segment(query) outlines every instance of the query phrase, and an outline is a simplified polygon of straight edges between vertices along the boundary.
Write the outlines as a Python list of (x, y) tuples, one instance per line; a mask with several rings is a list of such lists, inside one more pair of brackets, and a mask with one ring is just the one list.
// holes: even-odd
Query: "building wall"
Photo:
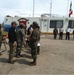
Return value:
[[(24, 17), (28, 20), (27, 23), (27, 28), (35, 21), (39, 24), (41, 32), (48, 33), (53, 33), (53, 29), (55, 28), (50, 28), (50, 21), (53, 20), (63, 20), (63, 24), (64, 34), (66, 31), (67, 26), (68, 28), (68, 24), (69, 20), (74, 20), (74, 18), (70, 18), (62, 17)], [(16, 21), (18, 25), (19, 23), (17, 20), (23, 17), (5, 17), (4, 21), (4, 25), (10, 25), (12, 21)], [(74, 29), (71, 29), (71, 33), (72, 33)], [(59, 28), (58, 29), (59, 31)]]
[(39, 17), (33, 17), (35, 18), (31, 17), (27, 17), (25, 18), (29, 20), (27, 23), (27, 29), (33, 22), (37, 22), (39, 25), (40, 27), (40, 21)]

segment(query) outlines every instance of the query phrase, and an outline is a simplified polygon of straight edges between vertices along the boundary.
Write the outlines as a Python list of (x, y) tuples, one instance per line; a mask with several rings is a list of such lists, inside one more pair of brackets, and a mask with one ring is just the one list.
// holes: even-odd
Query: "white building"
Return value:
[(55, 28), (55, 25), (58, 29), (58, 31), (61, 26), (62, 26), (64, 30), (64, 34), (66, 29), (69, 25), (71, 29), (71, 34), (74, 29), (74, 18), (72, 17), (67, 17), (69, 18), (65, 17), (19, 17), (15, 16), (17, 17), (5, 17), (4, 22), (4, 29), (6, 32), (11, 25), (12, 20), (13, 21), (16, 21), (17, 23), (18, 24), (23, 22), (27, 27), (27, 28), (35, 21), (39, 24), (41, 32), (44, 33), (53, 33), (53, 29)]

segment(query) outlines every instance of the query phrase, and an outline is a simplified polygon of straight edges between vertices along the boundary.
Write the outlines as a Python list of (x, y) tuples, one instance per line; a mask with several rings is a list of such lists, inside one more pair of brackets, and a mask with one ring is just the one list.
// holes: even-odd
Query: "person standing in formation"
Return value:
[(59, 30), (59, 39), (61, 39), (62, 41), (63, 37), (63, 29), (62, 26)]
[(71, 30), (69, 26), (68, 26), (66, 30), (66, 41), (67, 39), (70, 40), (70, 34)]
[(59, 30), (55, 27), (53, 31), (54, 37), (55, 40), (57, 37), (58, 31)]

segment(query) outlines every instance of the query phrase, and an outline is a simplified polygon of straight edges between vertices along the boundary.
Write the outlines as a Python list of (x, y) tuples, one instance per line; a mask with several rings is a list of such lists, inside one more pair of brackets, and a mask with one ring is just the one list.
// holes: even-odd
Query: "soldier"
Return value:
[(23, 38), (22, 47), (26, 47), (25, 36), (26, 38), (26, 26), (22, 23), (19, 25), (23, 26), (22, 30), (23, 34)]
[(20, 54), (22, 49), (23, 35), (24, 37), (23, 25), (21, 24), (20, 23), (19, 28), (16, 33), (17, 37), (17, 43), (16, 56), (17, 58), (22, 57), (24, 57)]
[(56, 27), (55, 27), (54, 31), (53, 29), (54, 39), (58, 38), (57, 37), (58, 31)]
[(37, 53), (39, 56), (40, 52), (40, 29), (38, 25), (38, 40), (37, 49)]
[(31, 41), (30, 45), (31, 49), (31, 53), (33, 60), (34, 61), (30, 63), (30, 66), (35, 66), (36, 65), (37, 55), (37, 48), (38, 36), (38, 29), (37, 28), (38, 24), (35, 22), (33, 22), (33, 31), (30, 38), (30, 43)]
[(9, 54), (9, 61), (8, 62), (12, 64), (14, 64), (13, 57), (15, 56), (16, 44), (16, 29), (15, 29), (17, 24), (16, 23), (14, 20), (11, 24), (12, 26), (9, 30), (8, 34), (9, 44), (10, 49)]
[[(1, 25), (0, 26), (0, 50), (1, 50), (2, 38), (2, 36)], [(2, 55), (1, 52), (0, 55)]]

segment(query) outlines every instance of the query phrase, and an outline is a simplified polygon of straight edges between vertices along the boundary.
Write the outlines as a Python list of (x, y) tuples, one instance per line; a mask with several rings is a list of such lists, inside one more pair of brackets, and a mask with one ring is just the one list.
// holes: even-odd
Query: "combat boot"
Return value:
[(20, 54), (19, 56), (22, 57), (24, 56)]
[(37, 55), (41, 54), (40, 53), (40, 47), (38, 45), (37, 50)]
[(37, 52), (37, 56), (38, 55), (41, 53)]
[(8, 63), (14, 64), (15, 60), (11, 61), (8, 61)]
[(15, 56), (16, 58), (20, 58), (19, 54), (16, 54)]
[(19, 56), (22, 57), (24, 56), (19, 53)]
[(36, 61), (33, 61), (32, 63), (31, 61), (29, 65), (32, 66), (36, 66)]
[(0, 52), (0, 57), (2, 55)]
[(20, 58), (20, 56), (18, 55), (15, 56), (18, 58)]

